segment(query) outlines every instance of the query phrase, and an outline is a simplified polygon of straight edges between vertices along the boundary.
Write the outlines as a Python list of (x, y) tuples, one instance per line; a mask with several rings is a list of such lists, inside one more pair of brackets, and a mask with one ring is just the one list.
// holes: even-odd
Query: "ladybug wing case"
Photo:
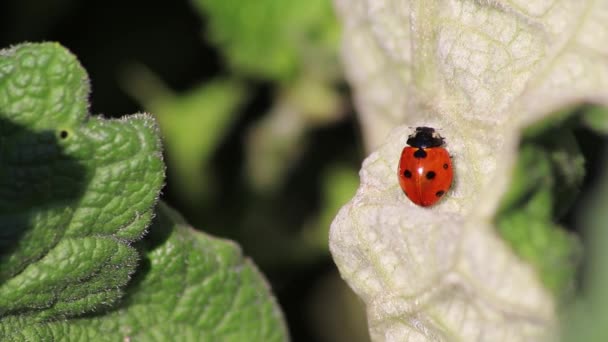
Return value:
[(427, 207), (434, 204), (447, 193), (451, 185), (453, 177), (452, 165), (449, 153), (443, 148), (439, 147), (427, 148), (423, 149), (412, 147), (405, 147), (402, 152), (398, 170), (399, 182), (402, 189), (408, 198), (418, 205)]

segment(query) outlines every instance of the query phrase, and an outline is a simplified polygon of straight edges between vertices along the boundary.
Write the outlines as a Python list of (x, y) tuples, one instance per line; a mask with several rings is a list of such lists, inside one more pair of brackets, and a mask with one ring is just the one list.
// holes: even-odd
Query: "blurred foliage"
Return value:
[(586, 257), (586, 266), (584, 270), (581, 295), (570, 305), (562, 320), (562, 341), (573, 341), (599, 342), (608, 340), (608, 326), (606, 322), (608, 315), (608, 247), (608, 224), (608, 154), (605, 150), (603, 157), (603, 166), (601, 172), (601, 179), (593, 184), (594, 189), (590, 195), (585, 198), (582, 206), (583, 210), (577, 219), (587, 248)]
[(243, 228), (239, 233), (240, 240), (243, 241), (244, 248), (249, 250), (254, 258), (261, 264), (273, 269), (280, 270), (301, 266), (310, 265), (328, 256), (328, 241), (329, 227), (333, 218), (344, 204), (353, 197), (359, 183), (357, 172), (352, 167), (338, 164), (329, 166), (322, 174), (320, 187), (321, 193), (317, 213), (309, 215), (299, 227), (285, 227), (287, 220), (281, 215), (281, 211), (289, 211), (288, 205), (280, 203), (286, 196), (270, 197), (271, 198), (256, 197), (241, 220), (239, 226)]
[(312, 128), (329, 124), (344, 117), (341, 105), (342, 99), (337, 91), (329, 85), (304, 77), (295, 84), (282, 91), (277, 97), (270, 111), (250, 129), (247, 139), (247, 165), (248, 177), (253, 187), (259, 191), (273, 191), (281, 184), (290, 168), (300, 157), (306, 146), (306, 132)]
[(250, 3), (232, 0), (195, 0), (194, 5), (208, 18), (207, 37), (219, 47), (228, 61), (233, 73), (242, 77), (255, 77), (276, 81), (277, 88), (274, 103), (264, 117), (249, 130), (247, 145), (247, 164), (249, 180), (258, 191), (273, 191), (279, 186), (288, 170), (300, 156), (306, 144), (305, 133), (312, 128), (327, 124), (342, 118), (341, 99), (333, 83), (340, 78), (341, 74), (337, 59), (338, 29), (330, 0), (296, 1), (264, 0)]
[(163, 136), (171, 170), (169, 174), (176, 189), (184, 201), (199, 205), (206, 201), (215, 183), (210, 177), (208, 164), (213, 153), (228, 131), (236, 118), (237, 110), (245, 100), (246, 96), (243, 86), (234, 80), (218, 79), (207, 82), (200, 86), (185, 93), (177, 94), (170, 90), (148, 70), (143, 67), (133, 65), (124, 77), (124, 82), (129, 92), (143, 104), (145, 108), (157, 118)]
[[(554, 124), (558, 119), (542, 121), (527, 130), (521, 143), (520, 152), (509, 190), (502, 200), (501, 207), (496, 220), (499, 231), (503, 237), (522, 258), (532, 264), (537, 270), (544, 285), (559, 296), (572, 291), (581, 251), (580, 245), (577, 238), (555, 222), (569, 210), (579, 191), (585, 174), (585, 161), (569, 125), (563, 122), (561, 126)], [(565, 111), (555, 114), (559, 118), (566, 118)]]
[(284, 82), (301, 76), (305, 72), (321, 75), (339, 75), (336, 50), (339, 34), (339, 28), (334, 16), (331, 1), (325, 0), (294, 1), (272, 0), (244, 1), (234, 0), (193, 0), (195, 7), (208, 19), (206, 36), (221, 49), (234, 73)]
[(326, 252), (328, 247), (328, 228), (337, 214), (340, 208), (354, 196), (359, 184), (359, 177), (357, 172), (351, 168), (344, 165), (335, 165), (328, 168), (324, 174), (322, 184), (322, 190), (321, 209), (319, 215), (309, 223), (310, 228), (302, 230), (303, 236), (302, 240), (307, 242), (308, 246), (314, 246), (318, 250)]
[(249, 131), (247, 138), (247, 177), (257, 191), (275, 191), (284, 180), (286, 174), (298, 159), (306, 146), (306, 132), (313, 128), (331, 123), (343, 117), (342, 101), (334, 83), (342, 77), (337, 58), (339, 29), (330, 0), (294, 1), (268, 0), (249, 2), (230, 0), (194, 0), (194, 6), (209, 20), (207, 24), (206, 37), (218, 46), (227, 60), (232, 73), (245, 78), (252, 77), (275, 81), (275, 98), (267, 113)]
[(596, 131), (599, 133), (608, 134), (608, 109), (600, 106), (589, 106), (582, 111), (582, 121), (586, 124), (589, 129)]

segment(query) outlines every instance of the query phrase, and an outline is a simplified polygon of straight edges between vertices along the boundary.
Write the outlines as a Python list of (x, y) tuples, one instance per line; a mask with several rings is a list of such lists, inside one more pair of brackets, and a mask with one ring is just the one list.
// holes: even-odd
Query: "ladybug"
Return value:
[(416, 127), (415, 132), (408, 137), (407, 144), (410, 145), (403, 148), (400, 159), (398, 169), (398, 177), (400, 186), (407, 197), (414, 203), (420, 206), (427, 207), (433, 205), (446, 194), (450, 187), (453, 179), (453, 171), (451, 158), (447, 150), (443, 147), (444, 143), (444, 138), (437, 133), (434, 128), (428, 127)]

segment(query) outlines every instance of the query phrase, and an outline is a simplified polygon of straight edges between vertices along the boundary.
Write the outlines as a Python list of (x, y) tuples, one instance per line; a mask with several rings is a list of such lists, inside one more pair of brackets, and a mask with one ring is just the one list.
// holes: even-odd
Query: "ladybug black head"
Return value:
[(415, 132), (408, 137), (407, 144), (413, 147), (421, 148), (425, 148), (438, 147), (443, 145), (444, 139), (436, 132), (434, 128), (428, 127), (416, 127)]

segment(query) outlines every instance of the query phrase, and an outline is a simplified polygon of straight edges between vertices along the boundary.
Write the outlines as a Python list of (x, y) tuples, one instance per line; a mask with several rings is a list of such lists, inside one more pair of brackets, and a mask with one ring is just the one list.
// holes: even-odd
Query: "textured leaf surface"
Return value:
[[(344, 59), (348, 77), (353, 86), (368, 150), (378, 149), (367, 158), (360, 173), (361, 185), (355, 198), (342, 209), (332, 224), (330, 248), (342, 275), (366, 303), (372, 337), (377, 340), (412, 341), (439, 340), (492, 341), (537, 341), (555, 326), (555, 301), (540, 281), (535, 269), (521, 259), (497, 236), (494, 218), (501, 198), (510, 184), (522, 128), (562, 108), (584, 101), (606, 103), (608, 85), (607, 30), (603, 23), (608, 15), (607, 2), (581, 1), (488, 2), (463, 1), (335, 0), (344, 24)], [(398, 185), (396, 170), (399, 156), (412, 127), (422, 125), (439, 128), (454, 159), (456, 180), (447, 197), (436, 206), (428, 209), (417, 207), (407, 200)]]
[(122, 296), (121, 287), (126, 284), (136, 266), (137, 253), (129, 244), (140, 238), (151, 219), (152, 209), (163, 181), (164, 170), (154, 121), (147, 116), (137, 115), (121, 120), (108, 120), (88, 116), (87, 99), (89, 84), (85, 72), (73, 56), (57, 44), (24, 44), (0, 52), (0, 127), (2, 136), (0, 174), (0, 223), (2, 240), (0, 282), (0, 337), (8, 324), (26, 316), (35, 321), (75, 315), (106, 307)]
[(172, 210), (161, 204), (157, 210), (157, 214), (149, 234), (140, 246), (144, 253), (142, 261), (145, 266), (137, 272), (120, 307), (102, 317), (92, 317), (30, 325), (28, 321), (19, 321), (13, 335), (14, 340), (75, 341), (122, 341), (126, 340), (145, 341), (287, 341), (287, 334), (280, 311), (264, 279), (250, 260), (244, 259), (239, 248), (232, 242), (215, 238), (193, 230)]
[(1, 143), (0, 222), (1, 226), (0, 341), (123, 341), (131, 338), (144, 341), (244, 341), (282, 341), (288, 338), (281, 313), (264, 279), (251, 262), (243, 258), (237, 245), (199, 233), (186, 226), (178, 215), (161, 204), (146, 240), (138, 242), (151, 221), (154, 205), (163, 182), (164, 170), (156, 126), (150, 117), (139, 114), (123, 120), (107, 120), (88, 116), (86, 99), (89, 89), (85, 72), (73, 56), (57, 44), (25, 44), (0, 52), (0, 117)]

